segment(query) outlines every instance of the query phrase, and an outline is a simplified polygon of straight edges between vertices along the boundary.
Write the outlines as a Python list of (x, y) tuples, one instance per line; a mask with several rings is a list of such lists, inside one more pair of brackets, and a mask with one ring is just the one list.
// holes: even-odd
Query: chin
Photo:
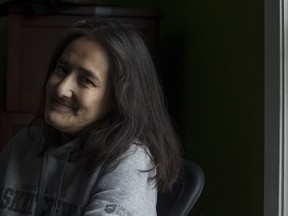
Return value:
[(49, 125), (62, 133), (69, 135), (75, 136), (79, 134), (80, 133), (78, 129), (79, 128), (71, 128), (71, 124), (68, 125), (64, 123), (60, 120), (59, 121), (59, 117), (51, 115), (45, 114), (45, 122)]
[(55, 116), (52, 116), (54, 115), (50, 113), (52, 112), (45, 112), (44, 118), (46, 123), (51, 126), (58, 130), (61, 130), (59, 129), (63, 128), (63, 123), (62, 125), (60, 121), (59, 123), (59, 117)]

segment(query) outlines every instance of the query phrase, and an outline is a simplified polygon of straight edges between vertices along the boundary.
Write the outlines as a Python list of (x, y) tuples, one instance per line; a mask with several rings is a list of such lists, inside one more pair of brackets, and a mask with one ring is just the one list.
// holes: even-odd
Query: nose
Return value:
[(74, 79), (75, 78), (71, 75), (68, 76), (61, 80), (60, 81), (56, 87), (56, 92), (59, 97), (64, 97), (68, 98), (72, 97), (76, 87)]

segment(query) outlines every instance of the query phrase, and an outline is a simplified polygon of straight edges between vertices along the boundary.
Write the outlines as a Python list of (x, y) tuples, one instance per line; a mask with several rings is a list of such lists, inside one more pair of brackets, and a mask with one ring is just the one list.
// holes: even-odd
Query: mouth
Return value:
[(51, 102), (52, 107), (60, 111), (71, 111), (75, 112), (77, 109), (78, 108), (74, 105), (75, 104), (71, 102), (60, 98), (53, 98), (52, 97)]

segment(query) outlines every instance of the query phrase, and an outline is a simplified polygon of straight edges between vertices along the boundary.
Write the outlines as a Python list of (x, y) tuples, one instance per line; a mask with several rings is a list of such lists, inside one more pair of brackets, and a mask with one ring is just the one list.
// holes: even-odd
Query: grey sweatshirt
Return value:
[(43, 143), (39, 127), (35, 127), (31, 129), (32, 141), (28, 136), (27, 129), (23, 130), (16, 135), (4, 149), (0, 155), (0, 216), (33, 215), (40, 216), (44, 215), (71, 216), (81, 215), (88, 216), (152, 216), (156, 215), (157, 189), (153, 183), (148, 178), (155, 176), (155, 170), (147, 172), (140, 172), (151, 169), (151, 160), (143, 148), (132, 144), (129, 150), (123, 155), (123, 159), (119, 165), (111, 172), (105, 172), (109, 167), (101, 166), (96, 169), (88, 171), (84, 165), (84, 159), (81, 153), (80, 142), (79, 138), (71, 142), (59, 147), (47, 150), (44, 155), (39, 155), (43, 147)]

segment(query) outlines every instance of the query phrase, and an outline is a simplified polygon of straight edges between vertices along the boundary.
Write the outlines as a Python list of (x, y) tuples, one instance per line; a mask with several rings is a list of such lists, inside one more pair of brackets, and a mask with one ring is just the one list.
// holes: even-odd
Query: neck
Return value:
[(60, 133), (59, 141), (60, 145), (63, 145), (73, 140), (74, 139), (76, 138), (74, 136), (63, 133)]

